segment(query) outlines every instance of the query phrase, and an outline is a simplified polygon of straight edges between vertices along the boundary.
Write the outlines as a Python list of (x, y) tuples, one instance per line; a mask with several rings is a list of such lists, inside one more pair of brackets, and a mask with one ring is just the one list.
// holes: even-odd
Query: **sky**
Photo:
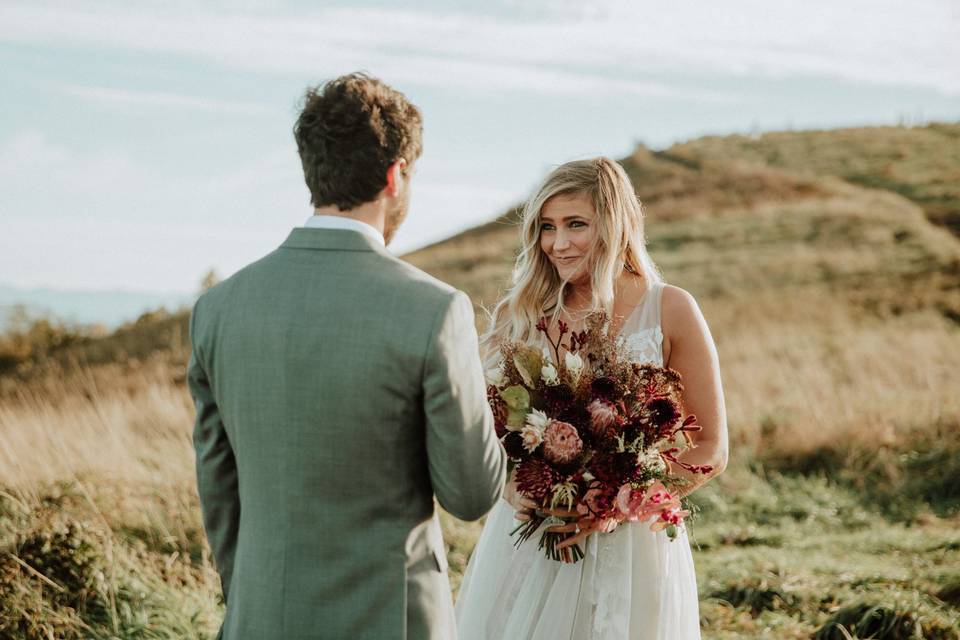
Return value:
[(347, 72), (365, 70), (404, 92), (424, 114), (424, 155), (418, 163), (410, 215), (390, 248), (399, 255), (489, 220), (524, 198), (549, 169), (567, 160), (598, 155), (625, 157), (638, 142), (657, 149), (704, 135), (960, 119), (960, 4), (955, 0), (806, 0), (655, 3), (641, 0), (514, 0), (406, 2), (126, 1), (1, 1), (0, 6), (0, 284), (21, 288), (192, 292), (211, 267), (224, 277), (275, 248), (312, 213), (291, 131), (304, 89)]

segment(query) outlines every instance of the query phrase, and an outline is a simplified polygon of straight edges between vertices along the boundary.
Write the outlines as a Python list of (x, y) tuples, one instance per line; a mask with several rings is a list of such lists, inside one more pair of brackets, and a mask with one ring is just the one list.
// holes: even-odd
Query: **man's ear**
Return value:
[(406, 179), (403, 172), (407, 165), (406, 160), (401, 157), (389, 166), (387, 170), (387, 184), (385, 188), (387, 195), (394, 197), (399, 195)]

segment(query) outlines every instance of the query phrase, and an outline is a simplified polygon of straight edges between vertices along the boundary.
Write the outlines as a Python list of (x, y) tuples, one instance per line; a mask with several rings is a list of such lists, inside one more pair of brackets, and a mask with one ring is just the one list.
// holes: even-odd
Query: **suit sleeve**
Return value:
[(197, 482), (204, 526), (221, 580), (223, 595), (226, 603), (233, 569), (239, 527), (240, 509), (237, 468), (233, 450), (227, 436), (221, 416), (212, 392), (209, 376), (206, 371), (196, 333), (199, 302), (194, 309), (190, 322), (190, 334), (192, 349), (187, 376), (188, 386), (197, 411), (193, 435), (193, 442), (196, 454)]
[(472, 305), (465, 294), (457, 292), (440, 315), (430, 340), (425, 363), (423, 387), (427, 450), (429, 470), (434, 492), (441, 506), (457, 518), (469, 521), (478, 519), (488, 512), (500, 496), (506, 473), (506, 455), (494, 432), (492, 414), (486, 401), (486, 388), (480, 358)]

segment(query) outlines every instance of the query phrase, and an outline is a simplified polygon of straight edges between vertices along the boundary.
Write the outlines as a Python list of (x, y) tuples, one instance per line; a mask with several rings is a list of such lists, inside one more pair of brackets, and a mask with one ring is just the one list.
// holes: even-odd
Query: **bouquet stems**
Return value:
[[(569, 533), (544, 531), (538, 545), (538, 549), (544, 549), (547, 557), (553, 560), (569, 563), (575, 563), (585, 556), (579, 544), (558, 550), (557, 545), (568, 537)], [(530, 520), (523, 522), (511, 531), (510, 535), (518, 534), (515, 544), (517, 548), (537, 531), (546, 519), (538, 515), (533, 515)]]

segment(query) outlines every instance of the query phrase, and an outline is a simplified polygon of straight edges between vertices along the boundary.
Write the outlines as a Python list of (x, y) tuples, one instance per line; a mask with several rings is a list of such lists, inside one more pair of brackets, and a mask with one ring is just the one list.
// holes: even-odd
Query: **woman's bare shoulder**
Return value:
[(664, 333), (672, 337), (684, 335), (699, 328), (702, 322), (702, 313), (696, 300), (691, 293), (680, 287), (664, 283), (661, 300), (661, 324)]

